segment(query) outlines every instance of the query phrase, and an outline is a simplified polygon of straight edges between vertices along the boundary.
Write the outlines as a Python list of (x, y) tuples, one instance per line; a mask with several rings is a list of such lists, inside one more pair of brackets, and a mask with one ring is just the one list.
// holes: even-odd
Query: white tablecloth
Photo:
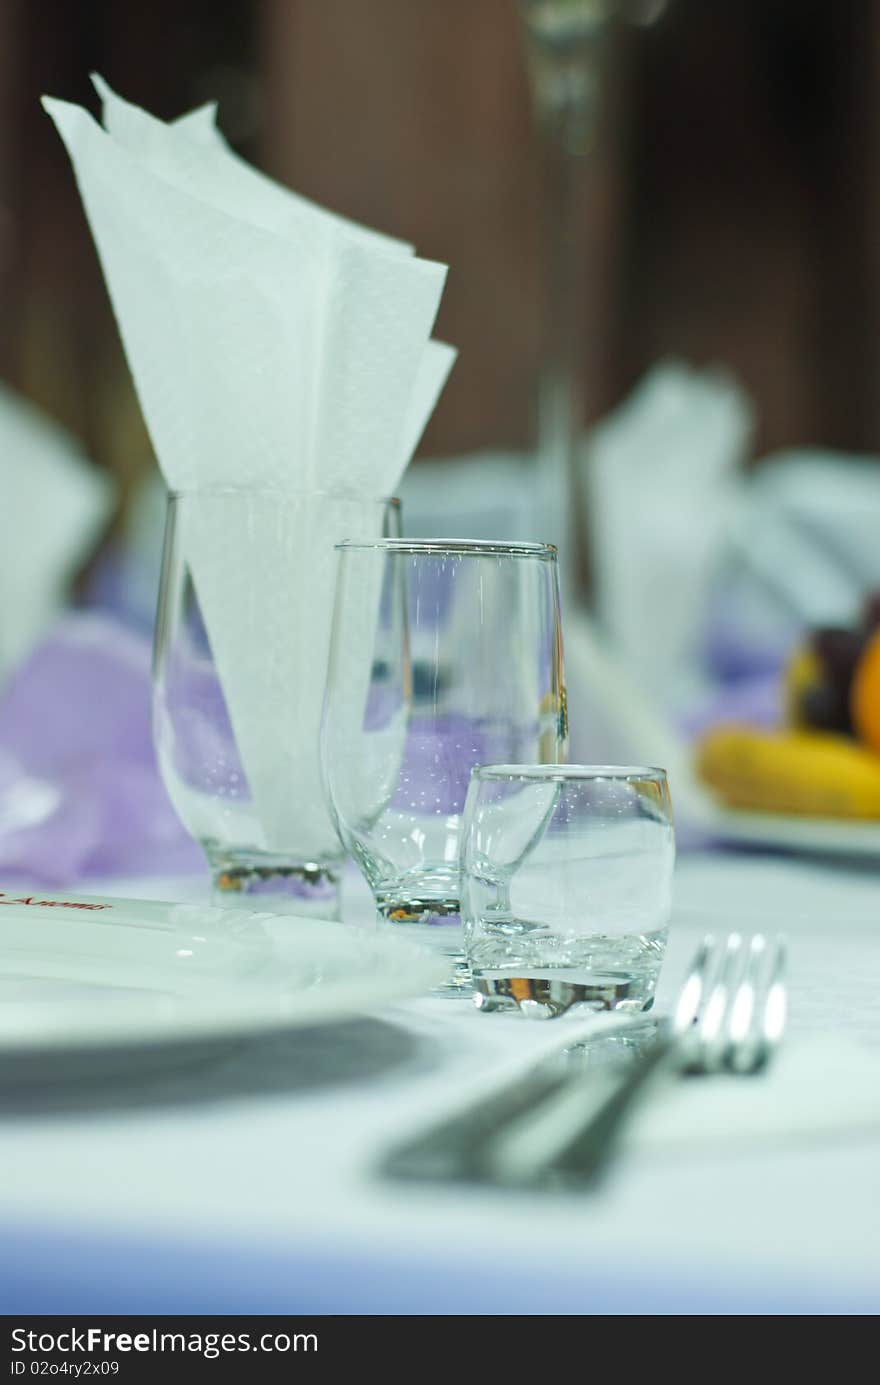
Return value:
[[(390, 1184), (375, 1176), (377, 1152), (548, 1026), (477, 1013), (467, 1001), (416, 1000), (350, 1023), (230, 1046), (180, 1067), (145, 1070), (139, 1078), (81, 1085), (2, 1107), (0, 1229), (5, 1246), (4, 1311), (124, 1312), (532, 1313), (875, 1312), (880, 1304), (880, 1131), (876, 1116), (805, 1135), (630, 1146), (603, 1190), (595, 1194), (541, 1196)], [(787, 933), (790, 949), (790, 1044), (845, 1039), (880, 1060), (880, 866), (719, 852), (680, 858), (673, 926), (660, 996), (674, 988), (699, 935), (735, 927)], [(104, 892), (169, 898), (167, 882), (107, 882)]]

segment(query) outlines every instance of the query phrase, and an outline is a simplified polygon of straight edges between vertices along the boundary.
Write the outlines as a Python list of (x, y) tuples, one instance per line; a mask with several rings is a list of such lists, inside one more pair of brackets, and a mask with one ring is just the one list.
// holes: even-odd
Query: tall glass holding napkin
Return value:
[[(253, 803), (256, 840), (228, 844), (253, 860), (254, 871), (232, 877), (214, 862), (216, 886), (246, 894), (274, 879), (282, 891), (340, 853), (319, 789), (318, 732), (333, 600), (333, 545), (343, 539), (380, 537), (383, 509), (375, 501), (393, 495), (450, 370), (455, 351), (429, 339), (445, 278), (445, 267), (416, 258), (412, 247), (344, 220), (278, 186), (230, 152), (214, 126), (210, 107), (169, 126), (124, 101), (96, 77), (104, 108), (104, 129), (79, 106), (43, 99), (70, 154), (142, 408), (166, 482), (173, 493), (242, 492), (242, 503), (191, 508), (195, 516), (180, 536)], [(279, 525), (270, 508), (246, 503), (255, 492), (342, 494), (365, 505), (301, 506), (302, 522)], [(297, 628), (290, 629), (290, 592), (309, 592), (297, 605)]]

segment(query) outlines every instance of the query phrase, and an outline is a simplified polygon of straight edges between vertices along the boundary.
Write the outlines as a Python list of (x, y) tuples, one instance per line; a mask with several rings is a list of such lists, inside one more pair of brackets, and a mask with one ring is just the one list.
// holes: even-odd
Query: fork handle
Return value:
[(399, 1145), (383, 1160), (382, 1171), (387, 1175), (403, 1179), (479, 1180), (485, 1177), (488, 1152), (501, 1131), (534, 1111), (558, 1092), (568, 1081), (564, 1072), (533, 1072), (525, 1075), (513, 1086), (469, 1106), (455, 1116), (435, 1124)]
[(500, 1171), (501, 1181), (520, 1186), (561, 1187), (589, 1186), (598, 1182), (615, 1152), (628, 1120), (640, 1100), (656, 1078), (674, 1064), (678, 1055), (678, 1046), (674, 1035), (659, 1036), (627, 1068), (608, 1096), (592, 1109), (587, 1118), (563, 1146), (516, 1170)]

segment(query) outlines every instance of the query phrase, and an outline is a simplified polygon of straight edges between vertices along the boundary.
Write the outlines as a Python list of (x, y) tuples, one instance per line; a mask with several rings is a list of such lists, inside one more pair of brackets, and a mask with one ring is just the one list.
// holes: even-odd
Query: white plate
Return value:
[(880, 859), (880, 822), (862, 822), (788, 815), (719, 809), (712, 817), (712, 833), (727, 841), (807, 853), (870, 857)]
[(381, 931), (289, 915), (253, 913), (204, 905), (112, 900), (59, 900), (40, 894), (12, 896), (1, 891), (0, 940), (0, 1060), (22, 1057), (225, 1038), (340, 1020), (431, 989), (446, 979), (446, 964), (420, 948)]

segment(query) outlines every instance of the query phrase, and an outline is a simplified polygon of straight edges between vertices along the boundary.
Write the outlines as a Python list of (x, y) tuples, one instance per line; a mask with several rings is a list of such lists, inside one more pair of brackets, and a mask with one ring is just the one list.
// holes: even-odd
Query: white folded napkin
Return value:
[(353, 224), (280, 187), (233, 155), (219, 139), (206, 140), (203, 122), (168, 125), (123, 101), (98, 79), (105, 109), (106, 132), (81, 108), (45, 97), (44, 101), (70, 153), (144, 411), (163, 471), (172, 489), (218, 485), (340, 489), (376, 497), (392, 495), (451, 366), (453, 349), (428, 341), (445, 279), (446, 267), (416, 258), (411, 246)]
[(114, 487), (110, 477), (91, 466), (78, 444), (64, 430), (0, 382), (0, 490), (3, 496), (4, 530), (0, 553), (0, 679), (21, 660), (60, 612), (68, 596), (68, 586), (98, 540), (113, 505)]
[(628, 670), (666, 704), (675, 699), (683, 671), (693, 667), (696, 642), (702, 633), (707, 584), (736, 498), (736, 479), (752, 433), (752, 406), (736, 383), (722, 374), (670, 362), (656, 366), (618, 410), (593, 430), (584, 459), (585, 490), (590, 505), (586, 518), (595, 570), (596, 608), (600, 624)]
[(782, 648), (807, 627), (851, 623), (858, 619), (865, 595), (880, 588), (880, 470), (875, 459), (804, 447), (768, 456), (742, 486), (739, 506), (720, 559), (731, 609), (763, 631)]
[[(429, 339), (445, 278), (445, 267), (415, 257), (411, 246), (358, 226), (278, 186), (231, 153), (216, 130), (210, 106), (170, 126), (125, 102), (95, 78), (104, 105), (105, 131), (80, 107), (44, 98), (72, 160), (147, 424), (167, 483), (172, 490), (263, 490), (376, 499), (394, 494), (455, 359), (454, 349)], [(234, 730), (262, 828), (263, 848), (331, 852), (337, 842), (319, 792), (318, 729), (333, 598), (333, 544), (343, 538), (379, 536), (380, 511), (312, 500), (286, 510), (283, 524), (268, 506), (237, 517), (234, 508), (215, 506), (186, 528), (185, 545)]]

